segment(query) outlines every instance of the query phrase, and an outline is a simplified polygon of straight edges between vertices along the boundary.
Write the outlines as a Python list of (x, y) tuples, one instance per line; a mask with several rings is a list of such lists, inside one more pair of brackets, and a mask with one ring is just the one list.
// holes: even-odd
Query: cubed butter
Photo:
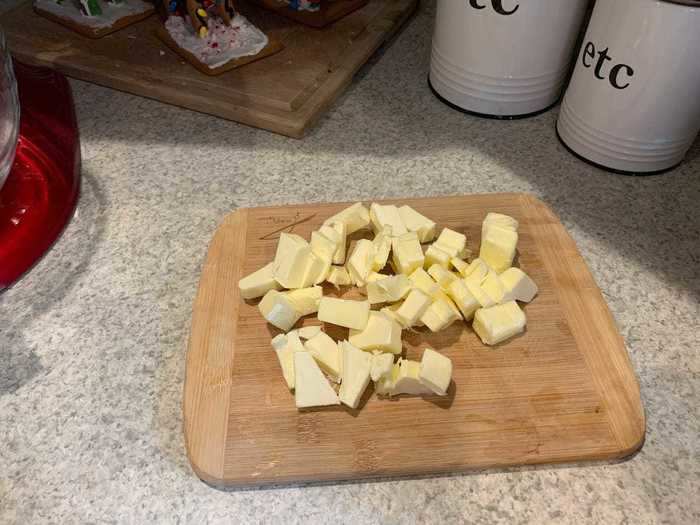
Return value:
[(489, 273), (491, 271), (492, 271), (489, 265), (481, 259), (477, 258), (472, 261), (462, 274), (465, 279), (476, 283), (480, 285)]
[(439, 286), (423, 268), (418, 268), (413, 272), (412, 272), (409, 278), (412, 283), (414, 288), (418, 289), (425, 293), (428, 297), (432, 298), (436, 295), (440, 288)]
[(390, 227), (393, 236), (399, 236), (406, 233), (407, 230), (402, 220), (397, 207), (393, 205), (381, 205), (373, 202), (370, 207), (370, 219), (374, 232), (377, 233), (381, 232), (385, 227)]
[(332, 377), (334, 380), (339, 381), (341, 377), (342, 364), (341, 361), (341, 353), (339, 348), (335, 341), (325, 333), (321, 331), (305, 343), (305, 348), (316, 360), (322, 370)]
[(346, 259), (347, 237), (346, 225), (341, 222), (333, 222), (328, 224), (324, 224), (318, 231), (333, 242), (336, 247), (336, 249), (333, 255), (332, 263), (338, 265), (344, 264)]
[(319, 231), (313, 231), (311, 235), (311, 248), (313, 253), (318, 257), (326, 261), (330, 264), (333, 260), (334, 255), (336, 252), (339, 244), (330, 239)]
[(299, 316), (305, 316), (317, 312), (323, 293), (322, 287), (318, 286), (314, 286), (312, 287), (299, 289), (290, 291), (285, 293), (286, 297), (292, 302), (296, 311)]
[(396, 315), (396, 311), (401, 307), (402, 302), (398, 302), (392, 305), (388, 305), (380, 309), (380, 312), (385, 314), (390, 318), (400, 323), (399, 319)]
[(298, 235), (286, 233), (281, 233), (274, 261), (274, 277), (277, 282), (285, 288), (291, 289), (304, 287), (304, 282), (309, 262), (309, 258), (312, 254), (311, 247), (307, 241)]
[(434, 265), (439, 265), (448, 268), (450, 260), (453, 256), (449, 253), (440, 248), (437, 244), (432, 244), (426, 249), (425, 256), (424, 267), (429, 268)]
[(351, 329), (349, 335), (349, 342), (357, 348), (367, 351), (378, 350), (395, 354), (400, 354), (402, 351), (402, 345), (401, 336), (402, 328), (397, 321), (390, 318), (381, 312), (371, 311), (369, 317), (366, 327), (362, 330), (355, 330)]
[(464, 279), (463, 281), (468, 289), (472, 296), (474, 296), (481, 306), (483, 308), (488, 308), (497, 304), (481, 287), (481, 285), (472, 280)]
[(289, 348), (294, 352), (299, 352), (306, 351), (304, 346), (299, 335), (298, 330), (292, 330), (287, 335), (287, 343)]
[(357, 231), (367, 227), (370, 223), (369, 211), (367, 209), (360, 201), (343, 210), (325, 221), (324, 224), (341, 223), (346, 224), (346, 235), (349, 235)]
[(434, 300), (425, 312), (420, 319), (432, 332), (438, 332), (448, 327), (453, 323), (461, 319), (460, 313), (449, 298), (445, 297), (440, 299)]
[(518, 233), (512, 231), (496, 227), (492, 227), (487, 230), (485, 235), (482, 239), (479, 257), (499, 274), (511, 267), (516, 254), (516, 250), (518, 241)]
[(515, 300), (523, 302), (531, 302), (538, 293), (538, 288), (534, 281), (524, 272), (521, 269), (512, 267), (508, 269), (500, 275), (500, 279), (509, 297)]
[(474, 317), (473, 328), (484, 344), (491, 345), (496, 345), (518, 334), (524, 332), (526, 324), (526, 316), (522, 310), (515, 301), (511, 301), (504, 304), (478, 310)]
[(395, 315), (399, 322), (405, 329), (415, 325), (428, 308), (432, 302), (431, 298), (422, 291), (418, 289), (414, 288), (408, 295), (400, 307), (396, 310)]
[(372, 381), (378, 381), (383, 378), (390, 377), (394, 363), (394, 354), (377, 352), (378, 353), (373, 353), (371, 361), (371, 372), (370, 374)]
[(466, 237), (465, 235), (445, 227), (434, 244), (443, 251), (447, 253), (452, 257), (456, 257), (464, 259), (468, 255), (466, 247)]
[(451, 381), (453, 365), (450, 359), (443, 355), (427, 347), (423, 354), (419, 370), (419, 378), (420, 382), (434, 393), (442, 396), (446, 395)]
[(419, 241), (423, 243), (431, 242), (436, 237), (436, 223), (421, 214), (409, 206), (405, 205), (399, 208), (399, 213), (403, 223), (408, 231), (417, 233)]
[(298, 408), (305, 408), (321, 406), (337, 405), (341, 403), (338, 396), (310, 353), (304, 352), (294, 352), (295, 386), (295, 403)]
[(422, 249), (415, 232), (411, 232), (398, 237), (394, 238), (392, 242), (392, 262), (395, 272), (410, 275), (416, 268), (423, 267), (425, 259)]
[(322, 331), (322, 327), (319, 325), (312, 325), (308, 326), (302, 327), (296, 330), (298, 336), (302, 339), (307, 340), (312, 338)]
[(341, 299), (329, 297), (321, 297), (318, 313), (318, 318), (320, 321), (358, 330), (363, 330), (366, 326), (369, 318), (370, 304), (366, 301), (358, 301)]
[(342, 360), (342, 380), (339, 392), (339, 397), (341, 402), (351, 408), (357, 408), (366, 389), (370, 381), (371, 371), (372, 354), (362, 351), (346, 341), (339, 343), (341, 348)]
[(361, 239), (356, 243), (352, 252), (347, 262), (346, 267), (351, 278), (356, 286), (364, 286), (367, 278), (369, 274), (372, 270), (374, 258), (374, 246), (371, 240)]
[(269, 290), (263, 297), (258, 305), (258, 309), (267, 322), (286, 332), (290, 330), (302, 315), (296, 309), (295, 304), (290, 300), (286, 294), (275, 290)]
[(304, 278), (302, 283), (302, 287), (307, 287), (321, 283), (326, 279), (331, 265), (330, 261), (322, 259), (313, 253), (308, 254), (306, 270), (305, 269)]
[(280, 334), (272, 339), (271, 343), (275, 351), (286, 383), (289, 389), (293, 390), (295, 386), (294, 352), (294, 350), (288, 346), (287, 336), (283, 334)]
[(492, 227), (497, 227), (515, 232), (518, 232), (519, 224), (517, 220), (507, 215), (492, 212), (487, 214), (487, 215), (482, 223), (482, 240), (486, 235), (487, 231)]
[(368, 275), (366, 279), (366, 283), (375, 282), (379, 280), (385, 279), (390, 276), (389, 275), (381, 273), (379, 273), (375, 271), (371, 271)]
[(392, 246), (392, 231), (391, 227), (385, 227), (382, 231), (378, 233), (372, 242), (374, 250), (374, 258), (372, 264), (372, 270), (378, 272), (386, 266)]
[(434, 393), (431, 389), (423, 384), (420, 380), (420, 362), (403, 359), (398, 364), (398, 371), (395, 366), (393, 373), (393, 383), (390, 395), (398, 395), (402, 394), (415, 395), (428, 395)]
[(463, 317), (467, 321), (469, 321), (477, 310), (482, 307), (480, 303), (469, 290), (464, 280), (457, 280), (450, 285), (448, 291), (448, 296), (452, 299), (459, 309)]
[(332, 284), (337, 288), (341, 286), (348, 286), (352, 285), (352, 281), (350, 276), (345, 267), (337, 266), (331, 266), (326, 281)]
[(241, 297), (247, 300), (257, 298), (262, 296), (270, 290), (279, 290), (283, 288), (280, 285), (274, 278), (274, 262), (272, 262), (243, 278), (239, 282), (239, 288)]
[(438, 264), (435, 264), (428, 269), (428, 273), (431, 278), (438, 284), (443, 291), (447, 292), (451, 284), (461, 278), (446, 269), (442, 266)]
[(498, 274), (492, 269), (483, 281), (481, 285), (481, 289), (497, 304), (509, 301), (513, 299), (507, 292)]
[(453, 257), (450, 261), (450, 265), (461, 275), (464, 277), (464, 273), (470, 265), (467, 262), (457, 257)]
[(368, 300), (370, 304), (393, 303), (401, 300), (407, 296), (412, 287), (412, 283), (410, 279), (403, 274), (399, 274), (394, 276), (385, 276), (381, 279), (367, 283), (366, 287)]

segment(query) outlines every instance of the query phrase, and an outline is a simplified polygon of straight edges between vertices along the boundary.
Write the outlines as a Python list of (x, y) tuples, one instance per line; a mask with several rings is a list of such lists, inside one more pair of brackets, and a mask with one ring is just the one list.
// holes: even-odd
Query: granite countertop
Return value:
[[(425, 86), (434, 3), (427, 2), (394, 42), (377, 55), (305, 140), (297, 141), (81, 82), (73, 82), (84, 152), (82, 197), (75, 218), (61, 239), (35, 269), (0, 299), (0, 523), (201, 522), (370, 523), (700, 523), (700, 397), (698, 335), (700, 312), (700, 142), (696, 142), (685, 164), (665, 176), (634, 178), (606, 174), (575, 159), (556, 141), (553, 128), (558, 109), (528, 120), (504, 122), (471, 118), (445, 107)], [(236, 207), (498, 191), (530, 191), (548, 203), (561, 217), (578, 244), (604, 294), (624, 336), (638, 377), (648, 420), (646, 445), (632, 459), (615, 463), (510, 469), (430, 478), (280, 487), (261, 490), (219, 491), (198, 480), (187, 462), (182, 435), (181, 397), (192, 302), (208, 242), (221, 219)]]

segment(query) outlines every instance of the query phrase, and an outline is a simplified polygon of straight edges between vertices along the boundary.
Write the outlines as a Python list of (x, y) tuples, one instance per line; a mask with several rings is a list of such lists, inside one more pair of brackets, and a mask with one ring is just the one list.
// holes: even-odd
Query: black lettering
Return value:
[(502, 15), (511, 15), (517, 11), (519, 7), (519, 3), (510, 11), (506, 10), (503, 6), (503, 0), (492, 0), (493, 7), (496, 12)]
[(595, 76), (599, 79), (604, 80), (605, 76), (601, 74), (604, 64), (606, 60), (610, 61), (612, 60), (608, 53), (609, 47), (598, 53), (600, 57), (595, 68)]
[(585, 47), (582, 56), (582, 62), (585, 67), (590, 68), (592, 65), (592, 63), (586, 63), (586, 57), (593, 59), (595, 59), (595, 47), (593, 43), (589, 41)]
[(478, 4), (478, 0), (469, 0), (469, 5), (470, 3), (471, 7), (478, 9), (483, 9), (487, 6)]
[(629, 66), (625, 64), (618, 64), (611, 69), (610, 76), (610, 82), (614, 88), (622, 90), (625, 89), (631, 84), (628, 81), (625, 85), (620, 85), (618, 81), (618, 77), (622, 69), (625, 69), (628, 77), (632, 77), (634, 74), (634, 70)]

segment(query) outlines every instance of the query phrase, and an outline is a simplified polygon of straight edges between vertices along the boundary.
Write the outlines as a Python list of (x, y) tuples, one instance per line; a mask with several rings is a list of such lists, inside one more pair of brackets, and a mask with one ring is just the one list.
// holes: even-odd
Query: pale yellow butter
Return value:
[(341, 222), (333, 222), (323, 225), (319, 230), (319, 232), (334, 243), (336, 249), (333, 255), (332, 263), (338, 265), (344, 264), (346, 259), (347, 235), (346, 225)]
[(294, 354), (294, 350), (289, 347), (287, 336), (283, 334), (280, 334), (272, 339), (271, 343), (276, 354), (286, 383), (289, 389), (293, 390), (295, 386)]
[(262, 296), (270, 290), (279, 290), (283, 287), (274, 279), (274, 262), (271, 262), (258, 270), (239, 280), (239, 288), (241, 297), (247, 300), (257, 298)]
[(473, 328), (477, 334), (486, 345), (496, 345), (518, 334), (524, 332), (526, 324), (526, 317), (524, 313), (515, 301), (511, 301), (504, 304), (478, 310), (474, 317)]
[(438, 264), (435, 264), (428, 269), (428, 273), (431, 278), (438, 284), (443, 291), (448, 291), (450, 285), (461, 278), (448, 270), (444, 267)]
[(397, 303), (390, 305), (384, 307), (380, 309), (380, 312), (385, 314), (390, 318), (400, 323), (399, 319), (396, 315), (396, 311), (401, 307), (402, 302), (397, 302)]
[(319, 231), (313, 231), (311, 235), (311, 243), (310, 243), (312, 251), (316, 256), (326, 261), (330, 264), (333, 260), (334, 255), (338, 248), (338, 242), (331, 240)]
[(428, 297), (432, 298), (436, 295), (440, 288), (439, 286), (423, 268), (418, 268), (409, 276), (414, 288), (418, 289), (425, 293)]
[(419, 381), (434, 393), (442, 396), (446, 395), (451, 381), (453, 368), (452, 361), (445, 356), (427, 347), (423, 354), (419, 369)]
[(448, 253), (450, 257), (456, 257), (464, 259), (468, 254), (466, 246), (466, 237), (465, 235), (445, 227), (438, 238), (432, 246), (435, 246), (444, 252)]
[(339, 347), (333, 339), (323, 332), (320, 332), (305, 342), (305, 350), (309, 351), (324, 372), (331, 376), (334, 380), (339, 381), (341, 377), (342, 366), (341, 359), (341, 353)]
[(458, 272), (464, 277), (464, 273), (467, 269), (469, 267), (469, 263), (457, 257), (453, 257), (450, 261), (450, 265)]
[(393, 239), (392, 244), (392, 262), (395, 272), (409, 275), (417, 268), (423, 267), (425, 258), (416, 233), (411, 232)]
[(318, 311), (319, 304), (323, 294), (322, 286), (314, 286), (312, 287), (299, 289), (290, 291), (285, 293), (286, 297), (291, 301), (297, 314), (300, 316), (304, 316), (309, 315)]
[(479, 258), (474, 259), (462, 273), (463, 277), (467, 280), (474, 282), (480, 285), (492, 269), (490, 267), (486, 262)]
[(281, 233), (274, 261), (274, 277), (277, 282), (285, 288), (291, 289), (304, 287), (309, 258), (312, 254), (311, 247), (307, 241), (301, 237), (295, 234)]
[(322, 327), (319, 325), (311, 325), (309, 326), (305, 326), (298, 329), (296, 331), (298, 335), (301, 339), (307, 340), (312, 338), (322, 331)]
[(509, 301), (513, 299), (505, 288), (498, 274), (491, 270), (483, 281), (480, 288), (492, 299), (494, 303), (499, 304)]
[(267, 322), (286, 332), (290, 330), (302, 315), (296, 309), (295, 304), (290, 300), (286, 294), (275, 290), (269, 290), (263, 297), (258, 305), (258, 309)]
[(395, 354), (400, 354), (402, 351), (402, 345), (401, 336), (402, 328), (397, 321), (392, 319), (381, 312), (371, 311), (369, 317), (366, 327), (362, 330), (355, 330), (351, 329), (349, 333), (349, 342), (356, 347), (364, 351), (378, 350)]
[(377, 352), (372, 354), (371, 365), (371, 370), (370, 374), (372, 381), (378, 381), (383, 378), (390, 377), (394, 363), (394, 354), (390, 353), (385, 353)]
[(393, 384), (391, 387), (390, 395), (398, 395), (402, 394), (415, 395), (428, 395), (433, 393), (431, 389), (423, 384), (420, 380), (420, 363), (413, 361), (403, 359), (398, 362), (398, 371), (395, 367), (392, 374)]
[(374, 260), (374, 247), (372, 241), (365, 239), (361, 239), (356, 243), (352, 252), (346, 264), (346, 268), (355, 285), (358, 286), (364, 286), (367, 278), (372, 269), (372, 265)]
[(443, 266), (444, 268), (448, 268), (450, 260), (453, 256), (449, 253), (445, 251), (439, 246), (436, 244), (431, 244), (427, 249), (425, 253), (425, 257), (424, 266), (426, 269), (432, 266), (437, 265)]
[(482, 308), (488, 308), (497, 304), (481, 287), (481, 285), (474, 281), (467, 278), (463, 280), (472, 296), (476, 298)]
[(352, 285), (352, 280), (349, 274), (345, 268), (340, 266), (331, 266), (326, 281), (332, 284), (337, 288), (341, 286), (348, 286)]
[(482, 239), (479, 257), (499, 274), (512, 266), (516, 251), (518, 240), (518, 233), (512, 231), (496, 227), (492, 227), (487, 230), (485, 235)]
[(533, 300), (538, 292), (538, 288), (534, 281), (524, 272), (518, 268), (511, 268), (500, 274), (500, 279), (505, 289), (508, 296), (512, 299), (527, 303)]
[(324, 224), (343, 223), (346, 227), (346, 235), (349, 235), (359, 230), (366, 228), (370, 223), (369, 211), (367, 209), (360, 201), (343, 210), (325, 221)]
[(481, 304), (469, 290), (464, 280), (458, 280), (449, 285), (448, 294), (457, 306), (465, 320), (470, 320), (478, 309), (482, 307)]
[(351, 408), (357, 408), (366, 389), (370, 380), (372, 355), (357, 348), (347, 341), (344, 341), (338, 344), (341, 348), (342, 358), (342, 380), (339, 392), (339, 397), (341, 402)]
[(378, 272), (386, 266), (392, 246), (392, 227), (385, 227), (382, 231), (378, 233), (372, 242), (374, 251), (374, 256), (372, 264), (372, 270)]
[(399, 274), (394, 276), (383, 276), (384, 278), (366, 283), (366, 288), (368, 301), (372, 304), (391, 303), (399, 301), (406, 297), (412, 288), (412, 283), (410, 279), (403, 274)]
[(307, 263), (302, 284), (302, 287), (309, 287), (316, 284), (322, 283), (327, 277), (331, 265), (329, 260), (325, 260), (317, 256), (313, 253), (310, 253), (307, 258)]
[(388, 227), (391, 229), (392, 235), (399, 236), (406, 233), (407, 230), (402, 220), (397, 207), (393, 205), (381, 205), (376, 203), (372, 203), (369, 210), (370, 219), (374, 232), (377, 233), (381, 232), (384, 228)]
[(436, 223), (421, 214), (409, 206), (405, 205), (398, 208), (399, 213), (403, 223), (408, 231), (417, 233), (419, 241), (423, 243), (431, 242), (436, 237)]
[(358, 330), (363, 330), (366, 326), (369, 318), (370, 304), (366, 301), (358, 301), (341, 299), (329, 297), (323, 297), (320, 301), (318, 313), (318, 318), (320, 321)]
[(434, 300), (425, 312), (420, 319), (432, 332), (438, 332), (445, 329), (455, 322), (462, 319), (459, 311), (448, 297), (446, 297)]
[(482, 240), (486, 235), (488, 230), (492, 227), (497, 227), (515, 232), (518, 232), (519, 224), (517, 220), (507, 215), (492, 212), (487, 214), (487, 215), (482, 223)]
[(422, 291), (418, 289), (414, 288), (408, 295), (400, 307), (396, 310), (395, 315), (401, 325), (406, 328), (416, 325), (417, 322), (425, 312), (432, 302), (431, 298)]
[(295, 403), (298, 408), (306, 408), (320, 406), (339, 405), (340, 401), (336, 393), (327, 379), (322, 372), (312, 355), (308, 352), (294, 352), (295, 386)]

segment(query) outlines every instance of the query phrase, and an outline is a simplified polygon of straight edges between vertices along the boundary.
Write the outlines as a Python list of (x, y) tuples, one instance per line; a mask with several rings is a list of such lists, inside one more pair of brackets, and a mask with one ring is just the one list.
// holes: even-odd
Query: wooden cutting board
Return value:
[[(536, 198), (521, 193), (401, 200), (440, 224), (465, 233), (473, 250), (478, 251), (481, 221), (489, 210), (517, 217), (521, 224), (518, 263), (539, 285), (540, 295), (524, 309), (529, 320), (526, 333), (496, 348), (485, 347), (467, 324), (459, 323), (440, 333), (403, 332), (408, 358), (419, 359), (424, 348), (433, 347), (453, 359), (453, 384), (447, 397), (380, 399), (368, 392), (359, 411), (340, 406), (299, 412), (282, 376), (269, 340), (279, 332), (264, 321), (255, 304), (240, 300), (237, 280), (273, 259), (280, 231), (293, 232), (309, 238), (311, 231), (346, 204), (325, 204), (236, 210), (225, 219), (211, 242), (194, 308), (184, 394), (184, 426), (188, 455), (197, 475), (215, 485), (239, 486), (301, 481), (335, 480), (445, 473), (485, 467), (611, 459), (630, 455), (641, 447), (645, 433), (645, 418), (637, 382), (622, 339), (605, 302), (577, 248), (554, 213)], [(319, 324), (313, 316), (299, 324)], [(333, 326), (332, 336), (348, 336)]]

